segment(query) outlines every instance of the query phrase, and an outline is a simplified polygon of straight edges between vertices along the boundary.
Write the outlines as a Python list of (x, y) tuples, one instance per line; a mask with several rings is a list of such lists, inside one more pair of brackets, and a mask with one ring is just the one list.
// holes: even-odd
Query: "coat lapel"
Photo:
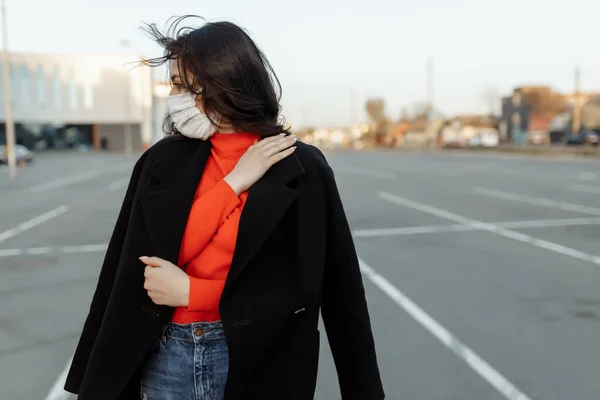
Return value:
[(196, 190), (208, 159), (211, 147), (210, 142), (186, 139), (182, 139), (182, 144), (176, 149), (150, 166), (148, 172), (158, 183), (144, 187), (140, 197), (143, 209), (147, 231), (156, 253), (148, 256), (156, 256), (167, 260), (177, 265), (179, 256), (181, 243)]
[(285, 186), (305, 171), (294, 153), (276, 164), (257, 182), (249, 189), (248, 196), (240, 219), (235, 251), (224, 289), (223, 296), (225, 296), (248, 263), (264, 243), (284, 215), (286, 211), (298, 195), (298, 190)]

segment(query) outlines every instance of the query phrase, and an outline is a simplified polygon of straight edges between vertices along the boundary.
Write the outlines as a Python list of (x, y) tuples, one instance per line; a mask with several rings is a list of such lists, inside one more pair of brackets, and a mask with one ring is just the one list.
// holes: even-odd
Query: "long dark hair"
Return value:
[(221, 115), (236, 131), (253, 133), (263, 136), (270, 136), (285, 132), (289, 134), (280, 115), (281, 85), (272, 67), (264, 55), (247, 33), (240, 27), (230, 22), (206, 22), (201, 27), (181, 26), (184, 21), (193, 18), (203, 18), (196, 16), (188, 15), (169, 19), (170, 23), (164, 34), (157, 28), (156, 24), (147, 24), (142, 28), (165, 50), (162, 57), (141, 60), (146, 65), (157, 67), (177, 58), (183, 87), (191, 93), (202, 94), (204, 111), (214, 125), (218, 125), (220, 121), (215, 120), (215, 115)]

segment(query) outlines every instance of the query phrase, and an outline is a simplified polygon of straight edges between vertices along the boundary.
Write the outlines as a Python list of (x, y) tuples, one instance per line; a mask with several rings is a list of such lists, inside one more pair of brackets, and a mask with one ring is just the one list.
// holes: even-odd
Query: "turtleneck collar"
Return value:
[(212, 149), (218, 157), (226, 159), (239, 159), (255, 141), (260, 138), (258, 135), (244, 132), (240, 132), (238, 133), (225, 134), (223, 133), (217, 133), (210, 137), (210, 141), (212, 145)]

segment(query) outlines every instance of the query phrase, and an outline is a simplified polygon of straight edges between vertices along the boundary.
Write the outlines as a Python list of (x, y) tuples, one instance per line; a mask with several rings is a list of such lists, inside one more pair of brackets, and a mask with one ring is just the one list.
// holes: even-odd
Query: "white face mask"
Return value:
[(167, 103), (170, 115), (178, 132), (189, 138), (206, 140), (212, 136), (218, 129), (196, 106), (196, 96), (191, 93), (181, 93), (183, 94), (171, 95), (167, 98)]

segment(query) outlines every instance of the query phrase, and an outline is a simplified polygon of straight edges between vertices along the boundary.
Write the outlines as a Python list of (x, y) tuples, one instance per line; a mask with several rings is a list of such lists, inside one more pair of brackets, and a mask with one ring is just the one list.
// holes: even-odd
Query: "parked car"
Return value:
[[(15, 156), (17, 164), (23, 162), (29, 164), (33, 161), (34, 157), (32, 152), (23, 145), (15, 145)], [(0, 144), (0, 164), (8, 164), (8, 150), (6, 146)]]
[(499, 138), (498, 133), (494, 130), (480, 130), (468, 140), (468, 147), (497, 147), (499, 144)]
[(592, 131), (580, 131), (579, 133), (575, 133), (567, 134), (563, 137), (563, 143), (566, 145), (590, 145), (595, 147), (599, 145), (600, 140), (598, 136), (599, 135)]

